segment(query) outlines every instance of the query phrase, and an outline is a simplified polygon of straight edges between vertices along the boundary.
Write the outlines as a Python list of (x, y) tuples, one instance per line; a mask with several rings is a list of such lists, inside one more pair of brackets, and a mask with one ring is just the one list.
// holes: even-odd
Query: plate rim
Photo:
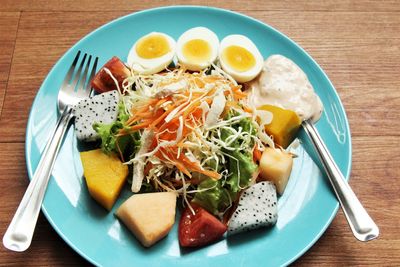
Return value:
[[(29, 111), (28, 119), (25, 130), (25, 158), (29, 182), (33, 176), (29, 150), (31, 146), (32, 139), (29, 139), (29, 133), (28, 128), (32, 123), (32, 115), (34, 111), (34, 107), (39, 98), (39, 93), (48, 81), (50, 72), (51, 74), (59, 63), (82, 41), (88, 38), (99, 31), (105, 30), (113, 24), (133, 16), (154, 12), (173, 9), (177, 9), (210, 10), (238, 16), (268, 28), (275, 33), (283, 37), (308, 57), (333, 89), (332, 92), (338, 100), (343, 111), (345, 131), (349, 134), (348, 145), (348, 167), (345, 174), (343, 174), (346, 181), (349, 181), (352, 167), (352, 139), (349, 122), (345, 108), (341, 99), (335, 87), (325, 72), (321, 67), (307, 51), (288, 36), (272, 26), (262, 21), (242, 13), (222, 8), (208, 6), (194, 5), (170, 5), (135, 11), (130, 13), (116, 18), (102, 25), (88, 33), (81, 38), (65, 51), (63, 55), (59, 57), (47, 74), (37, 91)], [(321, 237), (335, 218), (339, 208), (339, 202), (336, 198), (336, 202), (333, 211), (328, 219), (318, 233), (311, 241), (288, 260), (281, 266), (287, 266), (295, 261), (305, 254)], [(52, 227), (63, 240), (66, 243), (77, 253), (83, 258), (89, 262), (97, 266), (102, 266), (100, 263), (88, 256), (73, 243), (68, 238), (57, 225), (54, 221), (44, 205), (42, 204), (41, 210)]]

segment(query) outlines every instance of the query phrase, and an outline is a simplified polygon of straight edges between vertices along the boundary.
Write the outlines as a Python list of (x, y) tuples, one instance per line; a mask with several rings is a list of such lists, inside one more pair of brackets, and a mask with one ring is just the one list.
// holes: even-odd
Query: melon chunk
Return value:
[(260, 176), (262, 180), (270, 181), (274, 183), (279, 194), (282, 195), (288, 182), (289, 177), (292, 169), (293, 161), (292, 155), (280, 149), (276, 149), (267, 147), (264, 151), (260, 160)]
[(259, 109), (271, 112), (273, 115), (272, 121), (269, 124), (265, 125), (265, 130), (268, 135), (272, 135), (275, 143), (279, 145), (285, 149), (294, 139), (301, 125), (301, 120), (295, 112), (290, 110), (280, 108), (276, 106), (268, 105), (263, 105)]
[(117, 210), (116, 215), (127, 227), (145, 247), (149, 247), (167, 235), (171, 229), (175, 221), (176, 194), (171, 192), (158, 192), (156, 193), (135, 194), (125, 201)]
[(128, 166), (123, 164), (122, 163), (117, 156), (113, 155), (110, 156), (103, 153), (100, 149), (96, 149), (80, 153), (84, 174), (90, 195), (101, 205), (108, 210), (111, 210), (125, 182), (128, 172)]

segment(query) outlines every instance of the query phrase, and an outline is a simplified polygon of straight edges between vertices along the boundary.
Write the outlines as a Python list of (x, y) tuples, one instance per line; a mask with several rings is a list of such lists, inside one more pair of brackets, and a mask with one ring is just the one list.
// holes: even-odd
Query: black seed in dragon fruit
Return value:
[(118, 116), (118, 104), (120, 99), (120, 95), (118, 91), (115, 90), (104, 93), (88, 98), (82, 100), (76, 105), (74, 109), (75, 121), (75, 130), (77, 138), (82, 141), (94, 141), (100, 138), (97, 132), (94, 130), (92, 126), (95, 122), (105, 124), (110, 124), (116, 121)]
[(277, 197), (275, 185), (270, 182), (261, 182), (256, 184), (255, 184), (245, 190), (240, 197), (237, 208), (233, 214), (228, 224), (228, 235), (230, 235), (245, 232), (263, 227), (273, 226), (277, 220)]

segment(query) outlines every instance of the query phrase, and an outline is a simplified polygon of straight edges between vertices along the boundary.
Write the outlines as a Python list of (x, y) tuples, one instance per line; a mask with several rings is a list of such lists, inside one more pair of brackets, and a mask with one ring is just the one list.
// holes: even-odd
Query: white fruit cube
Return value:
[(171, 192), (159, 192), (155, 193), (136, 194), (132, 196), (121, 205), (116, 212), (116, 215), (127, 227), (145, 247), (149, 247), (167, 235), (171, 229), (175, 221), (176, 194)]
[(289, 177), (291, 173), (293, 163), (293, 159), (291, 154), (289, 154), (284, 151), (280, 149), (266, 148), (262, 155), (260, 162), (260, 176), (262, 180), (272, 181), (275, 185), (279, 194), (282, 195), (288, 182)]

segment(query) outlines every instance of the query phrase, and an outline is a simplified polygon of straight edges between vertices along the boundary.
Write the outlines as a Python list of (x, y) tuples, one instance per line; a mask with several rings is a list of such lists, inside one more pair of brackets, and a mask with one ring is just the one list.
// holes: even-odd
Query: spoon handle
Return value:
[(14, 216), (3, 237), (3, 245), (10, 250), (20, 252), (25, 251), (30, 246), (37, 220), (44, 197), (48, 182), (50, 178), (55, 161), (65, 133), (72, 117), (71, 108), (67, 106), (58, 121), (51, 138), (47, 144), (31, 181), (20, 203)]
[(349, 225), (355, 237), (361, 241), (368, 241), (377, 238), (379, 235), (379, 229), (362, 205), (349, 185), (344, 178), (341, 172), (332, 157), (317, 130), (312, 122), (307, 120), (302, 123), (303, 128), (309, 137), (319, 157), (340, 204)]

